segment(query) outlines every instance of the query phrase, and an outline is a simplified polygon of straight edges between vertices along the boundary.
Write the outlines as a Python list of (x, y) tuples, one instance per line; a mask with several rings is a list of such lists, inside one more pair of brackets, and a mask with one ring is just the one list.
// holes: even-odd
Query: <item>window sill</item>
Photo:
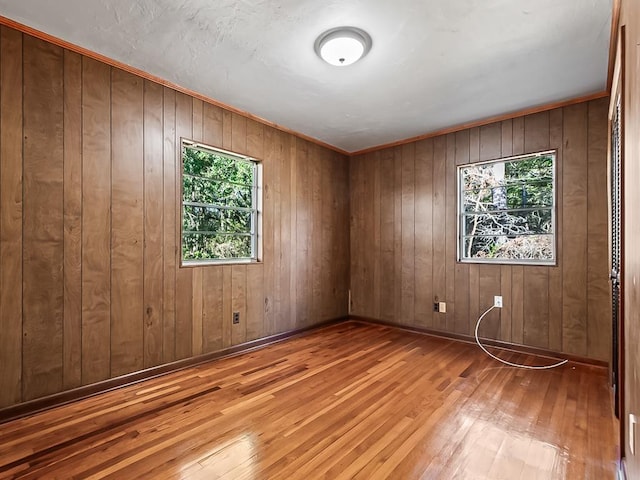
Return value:
[(456, 263), (471, 265), (475, 264), (490, 265), (495, 265), (516, 266), (557, 267), (558, 265), (556, 260), (550, 261), (539, 261), (531, 260), (533, 261), (511, 260), (506, 259), (494, 260), (468, 259), (458, 259)]
[(224, 266), (243, 265), (258, 264), (263, 263), (257, 259), (229, 259), (227, 260), (197, 260), (181, 261), (180, 268), (204, 267), (209, 266)]

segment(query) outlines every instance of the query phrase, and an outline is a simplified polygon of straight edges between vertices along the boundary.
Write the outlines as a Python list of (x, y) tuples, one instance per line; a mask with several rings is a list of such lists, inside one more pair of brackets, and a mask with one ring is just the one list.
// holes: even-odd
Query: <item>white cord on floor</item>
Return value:
[(569, 361), (566, 359), (554, 364), (546, 366), (532, 366), (514, 363), (504, 360), (494, 355), (485, 348), (481, 343), (479, 339), (478, 334), (479, 327), (484, 317), (491, 311), (496, 307), (493, 305), (482, 314), (479, 318), (476, 324), (475, 331), (475, 338), (476, 342), (481, 349), (488, 355), (498, 361), (504, 364), (514, 367), (535, 370), (541, 370), (554, 368), (565, 364)]

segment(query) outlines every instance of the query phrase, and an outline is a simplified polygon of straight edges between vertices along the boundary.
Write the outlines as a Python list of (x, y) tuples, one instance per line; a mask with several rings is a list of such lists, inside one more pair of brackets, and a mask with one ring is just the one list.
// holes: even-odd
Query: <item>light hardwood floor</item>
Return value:
[[(473, 345), (412, 333), (387, 327), (347, 322), (246, 354), (219, 360), (63, 406), (0, 426), (0, 478), (227, 479), (421, 479), (614, 479), (617, 436), (604, 369), (573, 363), (552, 371), (528, 371), (506, 368), (487, 357)], [(503, 352), (499, 354), (512, 361), (543, 363), (550, 360)]]

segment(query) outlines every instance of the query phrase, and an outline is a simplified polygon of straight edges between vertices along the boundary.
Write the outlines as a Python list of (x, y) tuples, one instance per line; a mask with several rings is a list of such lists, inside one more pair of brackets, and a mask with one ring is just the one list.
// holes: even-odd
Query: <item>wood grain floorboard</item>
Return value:
[[(86, 478), (235, 479), (323, 478), (338, 479), (469, 479), (606, 479), (615, 477), (617, 430), (610, 403), (606, 369), (573, 363), (551, 371), (525, 371), (502, 367), (470, 344), (375, 325), (347, 322), (258, 350), (176, 372), (0, 425), (0, 479)], [(540, 365), (545, 359), (500, 350), (507, 360)]]

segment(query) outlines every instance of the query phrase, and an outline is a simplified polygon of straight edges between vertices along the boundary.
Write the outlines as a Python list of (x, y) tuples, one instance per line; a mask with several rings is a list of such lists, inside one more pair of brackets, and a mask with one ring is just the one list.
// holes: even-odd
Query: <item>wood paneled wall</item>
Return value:
[[(480, 336), (608, 361), (610, 353), (610, 298), (608, 281), (607, 198), (607, 98), (495, 123), (355, 157), (351, 161), (351, 285), (353, 314), (400, 324), (472, 336), (478, 316), (492, 304), (494, 295), (503, 295), (504, 308), (489, 313), (481, 327)], [(456, 263), (456, 165), (557, 148), (557, 198), (558, 264), (552, 267)], [(447, 314), (432, 312), (435, 301), (447, 302)]]
[(640, 140), (640, 82), (640, 3), (634, 0), (622, 0), (620, 25), (625, 27), (625, 45), (626, 53), (623, 82), (624, 168), (623, 182), (624, 186), (624, 235), (623, 294), (625, 333), (625, 410), (620, 421), (625, 422), (626, 435), (622, 447), (626, 459), (628, 480), (640, 478), (640, 426), (635, 426), (635, 456), (631, 452), (628, 439), (629, 433), (629, 413), (640, 417), (640, 253), (638, 246), (640, 236)]
[[(296, 137), (6, 27), (0, 27), (0, 408), (136, 371), (347, 315), (349, 258), (349, 170), (347, 158)], [(179, 149), (181, 136), (259, 158), (263, 164), (263, 261), (258, 264), (179, 268)], [(240, 325), (231, 325), (232, 311), (240, 311)]]

